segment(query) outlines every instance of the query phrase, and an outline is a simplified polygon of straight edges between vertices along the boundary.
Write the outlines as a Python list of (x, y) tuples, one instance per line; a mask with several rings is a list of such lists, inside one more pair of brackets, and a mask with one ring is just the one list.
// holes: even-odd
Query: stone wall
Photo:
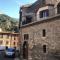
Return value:
[(46, 0), (46, 4), (54, 4), (54, 5), (58, 2), (60, 2), (60, 0)]
[[(60, 43), (60, 18), (55, 18), (47, 21), (44, 21), (40, 23), (30, 26), (23, 28), (22, 29), (22, 45), (24, 42), (24, 34), (29, 34), (29, 39), (27, 40), (28, 42), (28, 60), (59, 60), (60, 58), (59, 54), (60, 56), (60, 45), (59, 47)], [(44, 28), (46, 31), (46, 36), (44, 37), (42, 36), (42, 32)], [(43, 52), (43, 45), (46, 45), (46, 53)]]

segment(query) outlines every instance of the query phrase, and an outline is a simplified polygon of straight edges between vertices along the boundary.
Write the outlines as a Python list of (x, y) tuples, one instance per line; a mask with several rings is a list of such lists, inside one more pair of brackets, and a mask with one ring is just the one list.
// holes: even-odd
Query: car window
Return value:
[(7, 49), (7, 51), (11, 51), (10, 52), (15, 50), (13, 49)]

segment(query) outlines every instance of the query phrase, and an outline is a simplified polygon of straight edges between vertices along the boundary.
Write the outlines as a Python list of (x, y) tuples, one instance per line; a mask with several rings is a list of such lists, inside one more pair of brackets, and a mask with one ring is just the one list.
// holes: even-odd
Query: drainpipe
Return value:
[(11, 37), (10, 42), (10, 47), (11, 47), (12, 35), (10, 32)]
[(20, 14), (19, 18), (20, 16), (19, 21), (19, 28), (20, 30), (19, 29), (20, 39), (20, 60), (22, 60), (22, 27), (21, 29), (22, 21), (22, 11), (20, 7), (20, 11), (19, 14)]

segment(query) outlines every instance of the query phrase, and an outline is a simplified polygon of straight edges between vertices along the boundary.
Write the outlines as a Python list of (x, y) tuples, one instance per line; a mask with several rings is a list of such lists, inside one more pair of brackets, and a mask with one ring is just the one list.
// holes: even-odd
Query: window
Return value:
[(14, 37), (14, 40), (16, 40), (16, 37)]
[(3, 41), (0, 41), (0, 45), (2, 45)]
[(40, 11), (40, 18), (47, 17), (49, 16), (49, 10), (42, 10), (44, 11)]
[(23, 22), (22, 20), (22, 25), (27, 24), (31, 22), (32, 22), (32, 17), (30, 16), (26, 16), (26, 18)]
[(7, 35), (7, 40), (9, 37), (9, 35)]
[(46, 45), (43, 45), (43, 52), (46, 53)]
[(6, 41), (6, 45), (8, 45), (8, 43), (10, 42)]
[(32, 21), (32, 17), (30, 16), (26, 16), (26, 23), (30, 23)]
[(14, 44), (15, 46), (15, 41)]
[(46, 31), (47, 30), (43, 29), (43, 34), (42, 32), (44, 38), (46, 35)]
[(22, 21), (22, 25), (26, 24), (26, 20), (25, 19)]
[(3, 34), (0, 34), (0, 38), (3, 38)]
[(29, 35), (28, 34), (24, 34), (24, 40), (28, 40), (29, 39)]
[(47, 2), (44, 0), (42, 0), (42, 4), (45, 4)]

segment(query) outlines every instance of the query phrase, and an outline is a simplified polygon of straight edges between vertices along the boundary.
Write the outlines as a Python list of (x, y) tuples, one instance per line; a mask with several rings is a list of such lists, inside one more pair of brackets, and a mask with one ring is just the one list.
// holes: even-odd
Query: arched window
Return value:
[(57, 13), (60, 14), (60, 3), (58, 3), (57, 8)]

